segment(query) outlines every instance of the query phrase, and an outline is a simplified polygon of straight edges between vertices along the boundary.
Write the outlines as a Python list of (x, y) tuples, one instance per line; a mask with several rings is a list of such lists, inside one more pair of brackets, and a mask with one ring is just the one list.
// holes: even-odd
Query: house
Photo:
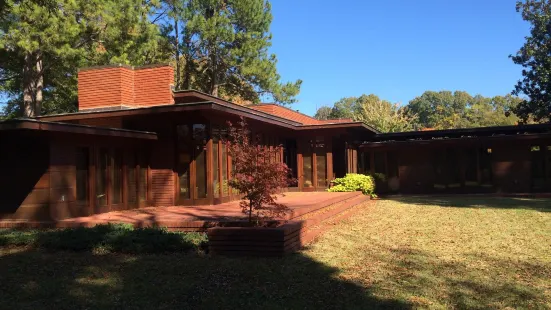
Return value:
[(118, 65), (88, 68), (78, 71), (79, 112), (0, 122), (0, 163), (2, 170), (0, 177), (0, 220), (45, 222), (112, 211), (151, 206), (181, 205), (185, 206), (217, 204), (239, 199), (239, 195), (227, 185), (232, 173), (232, 159), (222, 141), (228, 122), (246, 118), (253, 133), (259, 135), (267, 147), (284, 146), (277, 159), (287, 164), (298, 181), (288, 190), (305, 191), (321, 191), (327, 188), (330, 180), (350, 172), (385, 174), (386, 178), (380, 185), (381, 191), (401, 193), (418, 193), (517, 192), (548, 191), (551, 187), (551, 145), (549, 125), (534, 125), (382, 134), (370, 126), (347, 119), (321, 121), (287, 108), (273, 104), (242, 106), (193, 90), (173, 91), (173, 69), (166, 65), (131, 67)]

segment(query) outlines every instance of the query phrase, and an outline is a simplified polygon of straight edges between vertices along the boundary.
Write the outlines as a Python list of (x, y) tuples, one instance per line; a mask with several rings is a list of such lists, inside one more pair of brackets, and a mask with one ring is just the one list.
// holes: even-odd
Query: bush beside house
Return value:
[(202, 251), (207, 245), (207, 237), (205, 233), (187, 232), (172, 232), (162, 228), (135, 228), (131, 225), (125, 224), (108, 224), (99, 225), (89, 228), (82, 227), (57, 230), (22, 230), (10, 229), (0, 230), (0, 246), (24, 246), (55, 250), (88, 251), (106, 253), (110, 252), (127, 253), (152, 253), (175, 252)]
[(362, 191), (363, 194), (375, 197), (375, 182), (373, 176), (368, 175), (349, 173), (343, 178), (337, 178), (332, 181), (333, 186), (327, 190), (330, 192), (345, 192)]

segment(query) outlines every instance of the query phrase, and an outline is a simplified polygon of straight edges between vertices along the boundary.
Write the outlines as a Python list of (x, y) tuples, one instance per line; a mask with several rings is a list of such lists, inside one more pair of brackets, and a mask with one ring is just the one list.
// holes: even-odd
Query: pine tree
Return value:
[[(243, 101), (258, 102), (263, 95), (271, 96), (278, 103), (293, 103), (300, 88), (301, 80), (282, 84), (276, 69), (277, 60), (275, 55), (269, 53), (268, 49), (271, 45), (271, 34), (269, 30), (272, 19), (270, 3), (264, 0), (178, 0), (166, 0), (165, 4), (179, 9), (178, 14), (167, 15), (173, 20), (174, 27), (167, 27), (172, 31), (164, 31), (174, 47), (178, 74), (176, 80), (178, 86), (185, 89), (192, 88), (217, 96)], [(176, 24), (180, 28), (181, 36), (176, 31)], [(179, 65), (183, 63), (183, 70), (179, 70)]]
[(10, 98), (5, 112), (14, 116), (23, 115), (27, 117), (34, 117), (46, 112), (64, 112), (73, 110), (76, 105), (76, 74), (78, 68), (87, 66), (113, 63), (142, 64), (156, 61), (161, 56), (156, 53), (157, 49), (158, 28), (148, 20), (154, 2), (146, 2), (139, 0), (41, 0), (7, 0), (2, 9), (2, 16), (0, 20), (0, 91)]

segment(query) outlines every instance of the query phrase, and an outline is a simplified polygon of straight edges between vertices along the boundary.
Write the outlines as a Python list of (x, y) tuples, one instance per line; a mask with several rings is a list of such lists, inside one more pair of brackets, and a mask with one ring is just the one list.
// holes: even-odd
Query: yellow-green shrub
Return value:
[(375, 183), (373, 177), (368, 175), (349, 173), (343, 178), (338, 178), (333, 180), (332, 182), (334, 185), (327, 191), (332, 192), (343, 192), (362, 191), (363, 194), (367, 195), (374, 196), (375, 188)]

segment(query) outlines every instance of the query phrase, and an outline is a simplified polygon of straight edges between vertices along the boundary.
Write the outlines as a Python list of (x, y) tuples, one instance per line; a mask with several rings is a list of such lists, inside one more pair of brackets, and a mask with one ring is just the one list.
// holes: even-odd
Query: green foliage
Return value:
[(382, 173), (373, 173), (372, 176), (377, 184), (377, 182), (379, 182), (383, 183), (387, 181), (387, 177)]
[(198, 250), (205, 247), (207, 242), (206, 235), (202, 233), (188, 233), (170, 232), (165, 229), (157, 228), (134, 228), (130, 225), (120, 224), (108, 224), (106, 225), (98, 225), (91, 228), (80, 227), (57, 230), (0, 230), (0, 246), (32, 246), (55, 250), (89, 251), (135, 253), (183, 252), (193, 250)]
[(150, 1), (136, 0), (0, 0), (0, 97), (5, 100), (2, 114), (7, 117), (32, 116), (43, 114), (75, 111), (77, 104), (77, 68), (99, 65), (116, 64), (140, 65), (163, 62), (171, 62), (176, 65), (177, 88), (194, 88), (211, 94), (242, 101), (257, 102), (264, 96), (269, 95), (278, 103), (293, 103), (300, 89), (301, 81), (282, 83), (276, 69), (277, 58), (268, 52), (271, 42), (270, 26), (272, 19), (270, 3), (264, 0), (179, 0), (154, 0)]
[(349, 173), (343, 178), (336, 178), (331, 182), (335, 185), (328, 189), (329, 192), (345, 192), (362, 191), (363, 194), (367, 195), (374, 196), (375, 190), (375, 183), (373, 177), (368, 175)]
[(333, 108), (322, 106), (316, 113), (315, 117), (318, 119), (328, 119), (349, 118), (355, 121), (361, 121), (368, 125), (373, 127), (382, 132), (396, 132), (413, 130), (416, 118), (414, 115), (406, 114), (404, 109), (397, 104), (393, 104), (386, 100), (382, 100), (376, 95), (371, 94), (369, 95), (363, 95), (359, 97), (353, 97), (343, 98), (334, 104)]
[(272, 18), (270, 1), (262, 0), (195, 0), (173, 1), (165, 0), (164, 4), (169, 12), (165, 19), (159, 19), (163, 34), (169, 44), (166, 45), (170, 53), (175, 55), (177, 88), (187, 89), (192, 88), (217, 96), (228, 98), (237, 101), (258, 102), (262, 96), (269, 95), (278, 103), (293, 103), (300, 89), (301, 81), (282, 83), (276, 69), (277, 57), (267, 51), (271, 45), (270, 25)]
[(357, 121), (361, 121), (366, 124), (374, 127), (382, 132), (400, 132), (413, 130), (417, 117), (413, 114), (406, 114), (404, 109), (398, 105), (385, 100), (381, 100), (378, 96), (372, 94), (370, 95), (363, 95), (359, 97), (356, 103), (356, 107), (357, 111), (354, 115), (353, 119)]
[(525, 1), (517, 1), (516, 8), (517, 12), (521, 12), (523, 20), (527, 21), (531, 26), (530, 31), (530, 35), (525, 37), (526, 41), (515, 56), (510, 56), (515, 64), (519, 64), (523, 67), (522, 74), (523, 78), (516, 84), (513, 94), (518, 95), (525, 95), (529, 97), (529, 100), (523, 100), (522, 103), (511, 110), (525, 122), (532, 118), (538, 121), (550, 121), (551, 108), (551, 2), (544, 0), (527, 0)]
[(395, 132), (426, 129), (441, 129), (464, 128), (510, 125), (516, 125), (520, 119), (514, 115), (510, 115), (509, 111), (514, 110), (522, 100), (518, 97), (510, 95), (488, 98), (480, 95), (472, 96), (462, 91), (441, 91), (437, 92), (427, 91), (420, 96), (413, 99), (406, 106), (400, 106), (381, 99), (374, 94), (344, 98), (336, 102), (328, 114), (328, 107), (321, 107), (316, 114), (317, 119), (351, 118), (356, 121), (361, 121), (383, 132)]
[(125, 0), (50, 0), (46, 1), (28, 0), (8, 0), (3, 3), (0, 22), (0, 94), (8, 98), (4, 113), (11, 117), (26, 115), (32, 116), (46, 113), (75, 111), (76, 105), (76, 78), (78, 68), (88, 66), (121, 63), (136, 65), (158, 62), (165, 59), (158, 54), (159, 29), (148, 18), (157, 1)]
[(313, 117), (319, 120), (327, 120), (332, 118), (331, 116), (332, 112), (332, 108), (327, 106), (322, 106), (317, 110), (315, 115)]
[(480, 95), (472, 96), (465, 92), (461, 91), (441, 91), (437, 92), (431, 91), (426, 91), (421, 96), (417, 97), (410, 101), (406, 108), (407, 113), (418, 116), (418, 125), (419, 129), (427, 128), (434, 129), (445, 129), (479, 127), (505, 125), (513, 125), (518, 123), (518, 118), (507, 113), (511, 109), (518, 105), (521, 99), (510, 95), (504, 96), (496, 96), (492, 98), (484, 97)]

